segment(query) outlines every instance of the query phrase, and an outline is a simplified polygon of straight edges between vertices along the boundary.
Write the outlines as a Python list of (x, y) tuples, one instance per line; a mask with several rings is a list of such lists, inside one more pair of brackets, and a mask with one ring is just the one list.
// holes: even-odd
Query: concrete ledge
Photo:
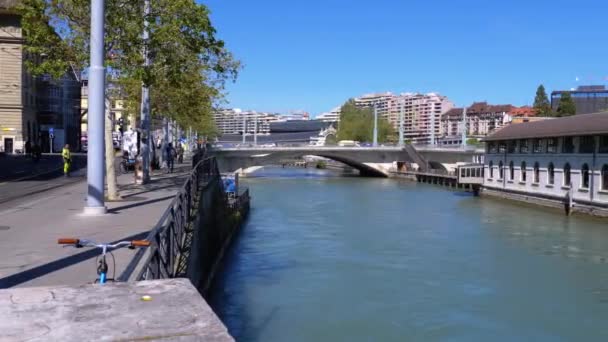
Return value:
[[(488, 196), (521, 202), (547, 207), (564, 210), (564, 200), (553, 199), (549, 198), (540, 197), (528, 194), (525, 195), (506, 191), (484, 188), (482, 192), (481, 192), (483, 196)], [(608, 217), (608, 208), (604, 208), (576, 202), (572, 208), (572, 212), (601, 217)]]
[(0, 290), (0, 340), (80, 341), (93, 340), (116, 340), (222, 341), (234, 341), (225, 327), (190, 282), (186, 279), (170, 279), (131, 283), (121, 283), (101, 285), (87, 285), (76, 287), (41, 287)]

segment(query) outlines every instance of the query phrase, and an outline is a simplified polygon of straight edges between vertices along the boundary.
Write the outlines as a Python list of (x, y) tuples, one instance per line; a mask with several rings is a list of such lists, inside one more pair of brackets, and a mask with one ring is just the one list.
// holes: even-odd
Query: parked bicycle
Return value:
[[(77, 248), (89, 247), (98, 248), (102, 250), (101, 256), (97, 258), (96, 262), (97, 266), (97, 273), (99, 277), (96, 281), (100, 284), (104, 284), (109, 280), (114, 282), (116, 269), (116, 263), (112, 250), (122, 247), (127, 247), (130, 249), (134, 249), (137, 247), (149, 247), (151, 242), (144, 240), (121, 241), (114, 244), (103, 243), (99, 243), (89, 240), (73, 238), (58, 238), (58, 244), (71, 245)], [(109, 279), (107, 278), (108, 272), (108, 265), (106, 260), (106, 256), (108, 253), (112, 256), (113, 264), (113, 277)]]

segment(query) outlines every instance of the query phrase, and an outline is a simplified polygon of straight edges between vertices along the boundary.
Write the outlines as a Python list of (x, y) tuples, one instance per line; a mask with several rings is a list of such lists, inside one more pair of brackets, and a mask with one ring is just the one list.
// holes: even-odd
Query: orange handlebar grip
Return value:
[(70, 238), (59, 238), (58, 240), (58, 244), (78, 244), (79, 240), (80, 239)]
[(143, 247), (151, 246), (150, 245), (150, 241), (142, 240), (133, 240), (131, 243), (132, 246)]

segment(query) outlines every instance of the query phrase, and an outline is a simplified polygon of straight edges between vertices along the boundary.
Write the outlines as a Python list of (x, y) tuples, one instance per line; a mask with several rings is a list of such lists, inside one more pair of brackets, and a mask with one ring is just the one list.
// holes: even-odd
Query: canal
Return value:
[(250, 187), (253, 198), (251, 216), (225, 260), (224, 270), (215, 283), (211, 304), (237, 341), (468, 341), (475, 340), (512, 341), (516, 340), (557, 341), (561, 340), (608, 341), (608, 226), (606, 221), (580, 217), (565, 217), (558, 211), (472, 196), (429, 185), (397, 180), (350, 177), (339, 177), (329, 171), (289, 169), (266, 169), (243, 182)]

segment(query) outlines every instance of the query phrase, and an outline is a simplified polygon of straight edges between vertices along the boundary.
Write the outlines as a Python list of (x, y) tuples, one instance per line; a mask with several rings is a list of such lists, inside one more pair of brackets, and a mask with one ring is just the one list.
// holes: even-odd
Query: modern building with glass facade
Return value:
[(553, 111), (557, 111), (560, 99), (563, 93), (570, 93), (576, 107), (576, 114), (583, 114), (596, 113), (606, 111), (608, 111), (608, 91), (605, 86), (601, 85), (595, 86), (579, 86), (576, 90), (566, 91), (553, 91), (551, 94), (551, 106)]
[(484, 193), (502, 195), (510, 198), (561, 207), (570, 203), (573, 209), (603, 216), (608, 216), (608, 112), (580, 115), (549, 120), (510, 125), (485, 138), (487, 151), (484, 161)]

